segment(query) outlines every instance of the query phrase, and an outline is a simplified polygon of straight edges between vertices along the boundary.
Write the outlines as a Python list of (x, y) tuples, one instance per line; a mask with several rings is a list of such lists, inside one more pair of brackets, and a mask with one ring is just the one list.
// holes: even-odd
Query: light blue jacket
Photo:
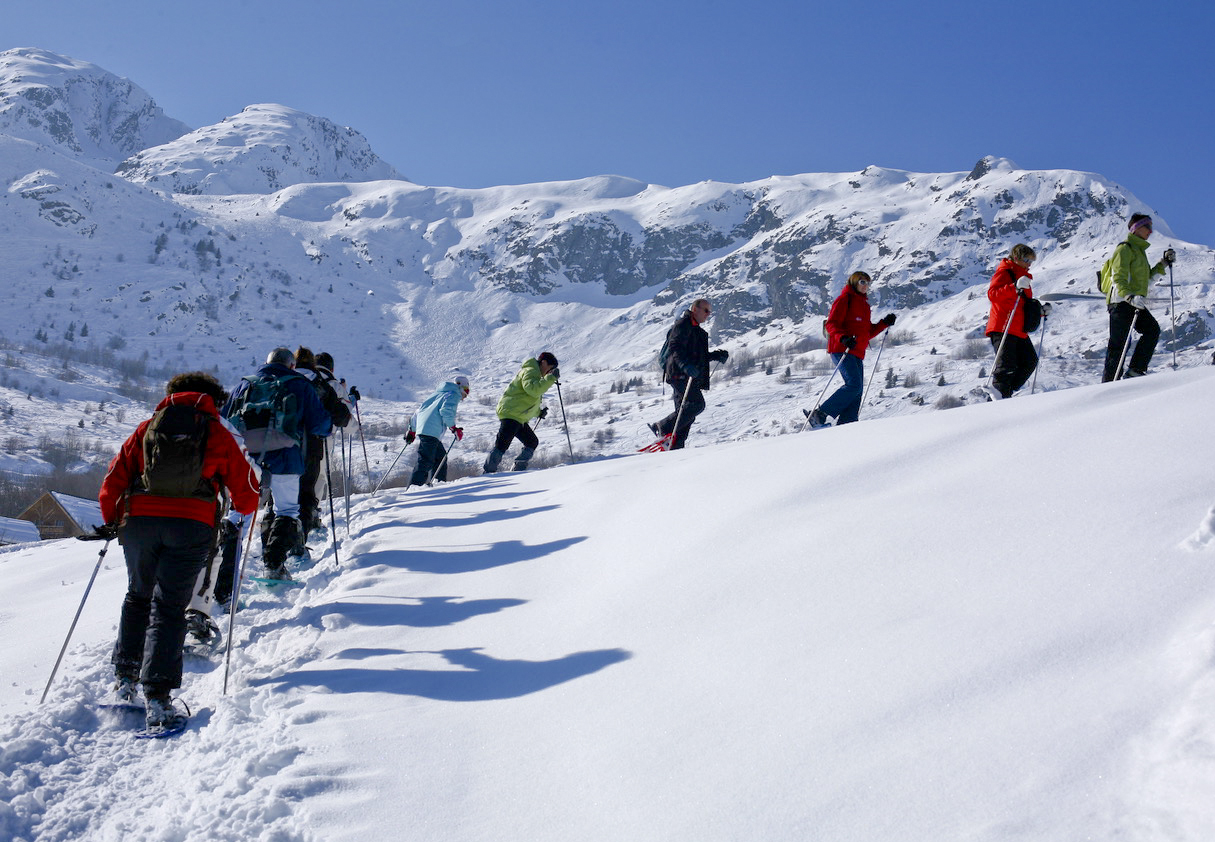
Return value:
[(448, 429), (455, 424), (458, 406), (463, 397), (463, 391), (460, 386), (453, 382), (447, 382), (426, 399), (416, 413), (411, 417), (409, 429), (420, 435), (442, 438)]

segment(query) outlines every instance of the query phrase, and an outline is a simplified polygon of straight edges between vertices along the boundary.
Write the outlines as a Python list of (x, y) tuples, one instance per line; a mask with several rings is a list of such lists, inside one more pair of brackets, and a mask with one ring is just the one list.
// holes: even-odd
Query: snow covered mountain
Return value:
[(116, 172), (129, 180), (178, 193), (213, 194), (272, 193), (297, 183), (350, 182), (405, 179), (373, 152), (364, 137), (355, 130), (277, 104), (250, 105), (238, 115), (180, 137), (161, 146), (139, 152), (120, 164)]
[(84, 162), (109, 170), (120, 161), (149, 147), (166, 143), (187, 133), (190, 127), (165, 115), (145, 90), (96, 66), (39, 49), (23, 48), (0, 52), (0, 133), (58, 149)]
[[(786, 429), (800, 404), (813, 401), (830, 372), (818, 343), (823, 317), (848, 273), (861, 268), (875, 276), (874, 310), (899, 314), (866, 417), (967, 403), (992, 354), (980, 333), (987, 314), (986, 285), (999, 258), (1018, 240), (1036, 247), (1035, 292), (1083, 295), (1133, 210), (1153, 211), (1100, 175), (1064, 170), (1028, 171), (993, 156), (966, 170), (931, 175), (870, 166), (858, 173), (780, 176), (745, 184), (704, 183), (670, 188), (617, 176), (479, 189), (422, 186), (402, 180), (354, 131), (282, 106), (260, 105), (194, 133), (167, 121), (143, 91), (92, 66), (32, 49), (0, 55), (9, 72), (0, 79), (5, 129), (0, 134), (0, 243), (11, 304), (0, 313), (0, 337), (19, 349), (95, 348), (124, 360), (146, 360), (167, 368), (213, 367), (227, 380), (249, 371), (272, 346), (304, 344), (335, 354), (341, 372), (397, 416), (456, 369), (473, 377), (475, 396), (490, 403), (523, 359), (545, 348), (557, 353), (587, 439), (605, 435), (605, 424), (644, 429), (643, 406), (611, 404), (609, 395), (637, 379), (654, 384), (654, 355), (669, 324), (698, 295), (714, 299), (713, 340), (733, 353), (715, 388), (714, 403), (743, 406), (719, 429), (707, 415), (701, 430), (714, 438)], [(1158, 219), (1152, 254), (1171, 244), (1179, 253), (1176, 288), (1160, 290), (1157, 315), (1168, 324), (1158, 360), (1176, 350), (1183, 366), (1207, 362), (1215, 323), (1215, 251), (1172, 238), (1166, 221)], [(1060, 304), (1050, 320), (1039, 389), (1093, 383), (1107, 333), (1103, 302), (1077, 297)], [(126, 144), (78, 141), (101, 113), (147, 115), (145, 133), (122, 133)], [(596, 445), (608, 450), (636, 447), (631, 435)], [(22, 381), (2, 398), (20, 406)], [(492, 427), (492, 412), (471, 424)]]

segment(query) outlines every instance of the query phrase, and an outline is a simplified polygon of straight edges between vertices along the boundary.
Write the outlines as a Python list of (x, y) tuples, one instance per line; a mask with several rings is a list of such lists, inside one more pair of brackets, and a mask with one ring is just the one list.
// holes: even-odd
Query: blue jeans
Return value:
[(839, 372), (843, 379), (843, 383), (819, 408), (821, 412), (836, 419), (835, 426), (857, 421), (863, 395), (863, 360), (851, 354), (832, 354), (831, 359), (837, 364)]

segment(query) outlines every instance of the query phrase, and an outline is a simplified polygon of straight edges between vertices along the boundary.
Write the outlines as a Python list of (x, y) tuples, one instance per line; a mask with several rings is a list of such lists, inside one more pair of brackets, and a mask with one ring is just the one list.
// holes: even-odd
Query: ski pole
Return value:
[(809, 424), (811, 415), (818, 409), (830, 385), (843, 362), (844, 357), (848, 355), (848, 351), (845, 351), (840, 358), (819, 395), (812, 410), (806, 414), (806, 420), (803, 426), (799, 432), (803, 432)]
[(1045, 336), (1048, 328), (1048, 317), (1044, 314), (1042, 317), (1042, 332), (1039, 343), (1038, 352), (1038, 362), (1035, 367), (1033, 378), (1031, 384), (1031, 390), (1030, 395), (1034, 394), (1038, 372), (1041, 364)]
[(558, 380), (556, 383), (562, 415), (563, 423), (566, 435), (572, 463), (576, 462), (569, 431), (566, 413), (564, 407), (560, 381)]
[[(1176, 323), (1175, 305), (1173, 275), (1173, 265), (1170, 261), (1169, 266), (1170, 292), (1170, 310), (1172, 325), (1172, 343), (1173, 361), (1172, 366), (1175, 371), (1178, 368), (1177, 357), (1177, 346)], [(1172, 252), (1171, 248), (1168, 252)]]
[(350, 510), (351, 482), (351, 469), (350, 465), (351, 461), (346, 438), (344, 434), (344, 428), (342, 428), (341, 433), (342, 458), (343, 472), (343, 488), (345, 500), (345, 506), (346, 520), (349, 536)]
[(889, 333), (889, 328), (883, 334), (882, 341), (879, 346), (879, 350), (869, 380), (866, 384), (865, 392), (861, 404), (864, 405), (867, 399), (867, 395), (873, 379), (876, 375), (880, 364), (880, 360), (886, 339)]
[(680, 401), (679, 408), (669, 437), (663, 449), (668, 451), (674, 447), (678, 433), (679, 425), (687, 398), (690, 393), (690, 389), (692, 385), (693, 379), (689, 376), (686, 381), (685, 389)]
[(82, 612), (101, 565), (107, 552), (109, 544), (114, 535), (103, 536), (98, 530), (90, 536), (77, 536), (82, 540), (100, 540), (104, 538), (104, 542), (80, 603), (78, 607), (42, 695), (39, 704), (44, 703), (50, 688), (56, 675)]
[(1001, 335), (1001, 340), (997, 349), (991, 372), (987, 386), (990, 387), (994, 385), (994, 376), (1000, 362), (1003, 349), (1005, 345), (1009, 330), (1014, 316), (1021, 299), (1021, 294), (1018, 290), (1014, 304), (1009, 314), (1004, 330)]
[(328, 496), (331, 519), (331, 529), (335, 562), (335, 566), (340, 567), (340, 560), (338, 554), (339, 547), (336, 530), (336, 522), (334, 510), (331, 477), (330, 452), (330, 446), (329, 439), (325, 438), (325, 445), (326, 480), (329, 487), (329, 492)]
[(452, 442), (446, 450), (443, 457), (428, 478), (426, 485), (432, 488), (435, 478), (439, 473), (448, 460), (448, 457), (451, 451), (459, 442), (461, 438), (453, 433), (453, 438)]
[(225, 658), (224, 677), (222, 695), (227, 695), (230, 669), (230, 661), (235, 623), (235, 618), (239, 605), (240, 593), (243, 583), (245, 562), (251, 550), (252, 539), (257, 519), (257, 508), (250, 517), (248, 533), (243, 554), (239, 538), (237, 545), (237, 555), (234, 573), (234, 583), (229, 606), (229, 625)]
[(372, 492), (371, 496), (374, 497), (378, 492), (384, 482), (391, 473), (393, 469), (409, 445), (407, 444), (402, 447), (402, 448), (385, 473), (384, 473)]
[(1135, 312), (1131, 324), (1128, 328), (1127, 335), (1123, 350), (1119, 359), (1118, 368), (1114, 379), (1119, 380), (1123, 378), (1123, 365), (1126, 359), (1136, 323), (1139, 313), (1139, 308), (1135, 308)]
[[(369, 482), (371, 474), (365, 440), (363, 430), (361, 423), (361, 417), (359, 409), (359, 398), (356, 398), (353, 402), (360, 440), (365, 459), (365, 464)], [(352, 388), (352, 393), (358, 396), (357, 388)]]

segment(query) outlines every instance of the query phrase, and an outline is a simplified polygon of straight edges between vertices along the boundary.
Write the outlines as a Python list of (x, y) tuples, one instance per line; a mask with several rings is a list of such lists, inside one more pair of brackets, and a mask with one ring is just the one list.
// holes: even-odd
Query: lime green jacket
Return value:
[(512, 419), (524, 425), (539, 414), (544, 393), (557, 381), (552, 371), (547, 375), (542, 375), (538, 361), (532, 358), (525, 361), (518, 373), (508, 386), (497, 405), (496, 412), (499, 419)]
[(1147, 296), (1151, 277), (1157, 274), (1165, 275), (1165, 268), (1162, 260), (1152, 267), (1149, 263), (1146, 254), (1148, 241), (1131, 233), (1125, 242), (1128, 248), (1117, 247), (1111, 257), (1110, 270), (1110, 289), (1107, 300), (1112, 304), (1127, 300), (1132, 296)]

